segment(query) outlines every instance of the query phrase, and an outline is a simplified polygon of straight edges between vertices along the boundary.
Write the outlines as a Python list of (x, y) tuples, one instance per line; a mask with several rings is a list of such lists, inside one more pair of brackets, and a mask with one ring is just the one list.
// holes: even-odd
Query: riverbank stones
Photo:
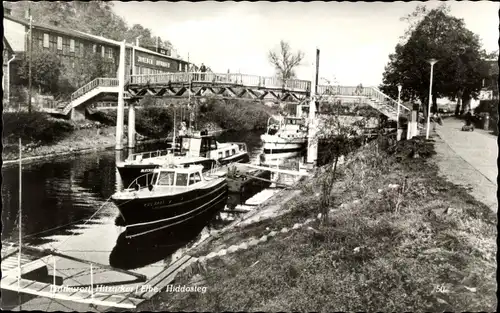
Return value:
[(278, 235), (277, 234), (277, 232), (276, 231), (272, 231), (266, 236), (271, 237)]
[(233, 245), (231, 246), (227, 249), (227, 250), (228, 253), (232, 253), (237, 251), (238, 250), (238, 246), (234, 245)]
[(240, 250), (244, 250), (248, 249), (248, 244), (244, 242), (245, 243), (240, 243), (242, 244), (238, 245), (238, 247)]
[(313, 218), (309, 218), (305, 220), (304, 223), (305, 224), (309, 224), (315, 221), (314, 220)]
[(253, 246), (258, 245), (259, 241), (260, 240), (255, 239), (251, 239), (253, 240), (248, 241), (248, 245), (251, 246)]
[(293, 229), (297, 229), (301, 227), (303, 225), (299, 223), (295, 223), (292, 228)]
[(268, 240), (268, 236), (265, 235), (263, 236), (259, 239), (259, 242), (266, 242)]
[(205, 256), (205, 259), (210, 259), (215, 257), (218, 255), (214, 252), (212, 252)]
[(288, 228), (284, 227), (283, 230), (282, 228), (280, 232), (283, 233), (287, 233), (289, 231)]
[(218, 257), (219, 256), (223, 256), (227, 254), (229, 252), (230, 252), (228, 248), (228, 250), (224, 249), (223, 249), (217, 252)]

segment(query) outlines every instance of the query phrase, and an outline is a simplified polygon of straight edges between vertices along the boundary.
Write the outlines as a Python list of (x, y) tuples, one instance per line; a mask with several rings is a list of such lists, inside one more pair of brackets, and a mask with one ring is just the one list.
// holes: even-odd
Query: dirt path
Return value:
[(482, 130), (476, 130), (473, 132), (462, 132), (461, 129), (463, 122), (454, 118), (444, 119), (444, 124), (436, 129), (437, 137), (435, 135), (437, 156), (435, 158), (440, 170), (440, 174), (447, 178), (454, 183), (468, 188), (473, 196), (478, 200), (489, 206), (496, 213), (498, 208), (497, 187), (497, 157), (498, 153), (497, 138)]

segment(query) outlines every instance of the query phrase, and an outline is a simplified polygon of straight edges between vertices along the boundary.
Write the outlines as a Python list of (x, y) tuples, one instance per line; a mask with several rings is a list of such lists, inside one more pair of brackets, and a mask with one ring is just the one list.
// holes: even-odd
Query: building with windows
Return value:
[[(12, 52), (16, 54), (16, 59), (18, 63), (24, 59), (32, 46), (32, 53), (43, 51), (51, 53), (57, 56), (64, 66), (64, 76), (68, 78), (74, 88), (78, 88), (99, 77), (117, 77), (118, 71), (120, 48), (120, 42), (99, 36), (51, 25), (40, 24), (35, 21), (31, 21), (31, 35), (30, 31), (30, 20), (19, 18), (10, 15), (9, 9), (4, 9), (4, 17), (3, 21), (4, 31), (4, 47), (9, 46)], [(187, 71), (189, 62), (171, 56), (169, 51), (162, 49), (158, 52), (145, 48), (126, 43), (126, 52), (125, 59), (126, 67), (125, 71), (126, 75), (137, 74), (155, 74), (172, 72)], [(98, 77), (87, 77), (81, 73), (88, 73), (89, 65), (94, 58), (100, 59), (101, 69)], [(13, 67), (11, 73), (16, 72)]]

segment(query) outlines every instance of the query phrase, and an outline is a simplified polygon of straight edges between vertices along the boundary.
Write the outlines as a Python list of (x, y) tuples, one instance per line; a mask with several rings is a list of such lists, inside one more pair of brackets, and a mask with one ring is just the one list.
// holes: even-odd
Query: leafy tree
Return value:
[[(58, 57), (54, 54), (47, 51), (34, 51), (31, 56), (32, 60), (32, 71), (31, 76), (32, 82), (32, 86), (39, 89), (43, 92), (47, 92), (54, 93), (58, 92), (58, 83), (63, 67)], [(29, 61), (27, 57), (22, 59), (20, 67), (18, 69), (19, 82), (24, 85), (28, 85), (29, 75)]]
[[(484, 68), (481, 59), (485, 52), (481, 50), (480, 40), (478, 36), (466, 28), (463, 20), (449, 15), (449, 8), (443, 5), (438, 8), (428, 11), (420, 5), (415, 12), (408, 17), (412, 22), (407, 32), (407, 39), (405, 43), (399, 43), (395, 49), (395, 53), (389, 56), (389, 62), (386, 67), (383, 76), (383, 84), (381, 88), (384, 92), (393, 97), (397, 97), (397, 83), (403, 84), (402, 100), (412, 100), (419, 99), (425, 108), (428, 102), (430, 67), (426, 60), (433, 58), (440, 60), (434, 66), (433, 89), (433, 106), (436, 111), (436, 101), (437, 97), (461, 98), (467, 105), (472, 97), (476, 97), (481, 87), (481, 78)], [(426, 116), (427, 109), (423, 109)]]
[(285, 80), (295, 77), (295, 68), (300, 65), (304, 57), (304, 53), (302, 51), (298, 51), (294, 54), (289, 44), (281, 39), (280, 44), (280, 49), (278, 52), (274, 51), (269, 51), (268, 56), (269, 62), (275, 67), (277, 75), (282, 79)]

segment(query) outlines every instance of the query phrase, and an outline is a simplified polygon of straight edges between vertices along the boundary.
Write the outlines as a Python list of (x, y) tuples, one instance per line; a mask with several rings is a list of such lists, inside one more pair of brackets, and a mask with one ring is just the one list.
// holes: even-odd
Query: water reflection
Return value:
[[(120, 180), (116, 171), (116, 161), (125, 159), (131, 151), (126, 150), (120, 151), (107, 150), (98, 152), (74, 156), (66, 156), (49, 160), (43, 163), (23, 164), (23, 185), (22, 196), (23, 218), (22, 231), (25, 243), (37, 246), (47, 244), (56, 244), (72, 237), (63, 247), (69, 251), (74, 249), (78, 256), (102, 262), (107, 261), (110, 251), (116, 246), (117, 251), (122, 251), (119, 227), (113, 225), (119, 213), (118, 209), (108, 200), (120, 185)], [(18, 187), (18, 166), (2, 167), (2, 240), (18, 241), (18, 230), (16, 222), (18, 211), (19, 192)], [(260, 134), (230, 132), (222, 135), (217, 139), (221, 142), (235, 141), (247, 143), (251, 159), (256, 160), (260, 152)], [(180, 242), (189, 239), (189, 234), (200, 232), (203, 226), (186, 226), (182, 230), (190, 229), (186, 234), (177, 233), (163, 236), (167, 238), (179, 238)], [(260, 189), (256, 189), (229, 199), (228, 205), (234, 207), (243, 203)], [(216, 213), (214, 217), (204, 218), (204, 224), (214, 228), (221, 228), (228, 222), (221, 219)], [(135, 152), (168, 148), (169, 144), (165, 143), (136, 147)], [(108, 251), (105, 256), (102, 252), (89, 254), (91, 250)], [(92, 221), (88, 221), (92, 215)], [(196, 231), (190, 231), (194, 227)]]

